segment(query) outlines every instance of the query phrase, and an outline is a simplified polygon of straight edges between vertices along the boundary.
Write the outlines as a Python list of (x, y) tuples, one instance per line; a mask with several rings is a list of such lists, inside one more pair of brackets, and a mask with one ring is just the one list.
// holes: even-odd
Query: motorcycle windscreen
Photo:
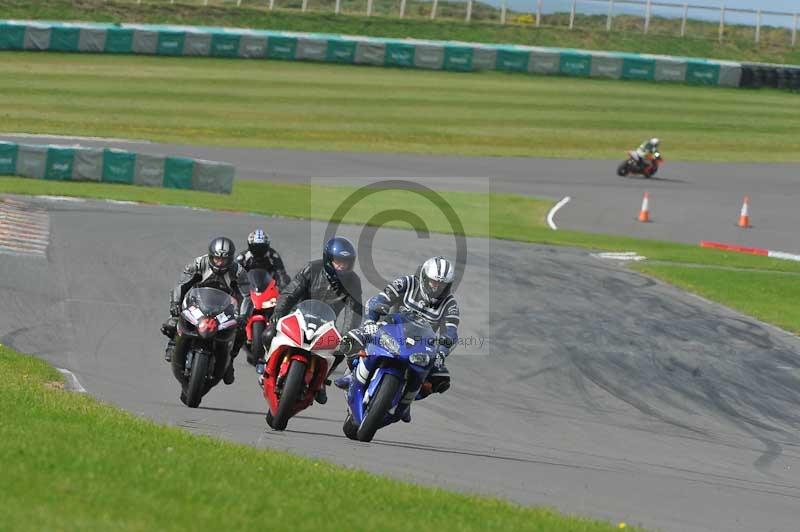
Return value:
[(236, 301), (230, 295), (223, 291), (215, 288), (201, 287), (203, 288), (192, 288), (187, 294), (185, 300), (187, 307), (196, 306), (204, 316), (216, 316), (223, 313), (230, 318), (234, 317)]
[(251, 284), (251, 288), (259, 292), (263, 292), (269, 285), (272, 280), (272, 276), (265, 270), (261, 269), (253, 269), (248, 272), (248, 276)]
[[(432, 328), (429, 322), (422, 317), (410, 312), (394, 314), (391, 317), (391, 322), (397, 324), (402, 324), (407, 346), (422, 344), (421, 346), (433, 346), (433, 342), (437, 337)], [(413, 344), (407, 340), (409, 339), (413, 340)]]
[(303, 316), (307, 326), (311, 325), (316, 330), (326, 323), (336, 320), (336, 314), (330, 306), (318, 300), (307, 300), (299, 304), (297, 308)]

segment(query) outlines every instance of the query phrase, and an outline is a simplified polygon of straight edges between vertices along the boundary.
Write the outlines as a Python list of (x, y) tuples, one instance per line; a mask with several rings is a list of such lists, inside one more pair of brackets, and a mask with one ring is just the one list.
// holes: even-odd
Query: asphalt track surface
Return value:
[[(796, 230), (797, 208), (800, 203), (800, 164), (734, 164), (670, 162), (668, 145), (664, 149), (666, 162), (656, 179), (618, 178), (614, 172), (619, 161), (516, 158), (424, 156), (404, 154), (347, 153), (208, 147), (58, 139), (42, 137), (34, 139), (0, 134), (0, 139), (33, 142), (79, 143), (86, 146), (112, 146), (146, 153), (187, 156), (229, 162), (237, 166), (237, 178), (301, 183), (362, 185), (385, 179), (404, 178), (438, 189), (524, 194), (557, 200), (570, 195), (571, 201), (556, 214), (555, 221), (559, 228), (699, 244), (702, 239), (800, 254), (800, 232)], [(744, 195), (750, 195), (750, 230), (736, 227)], [(636, 222), (644, 190), (650, 193), (650, 224)], [(623, 158), (626, 147), (620, 147), (620, 162)]]
[[(800, 412), (800, 339), (645, 277), (583, 251), (469, 238), (465, 279), (458, 292), (463, 315), (462, 336), (485, 344), (459, 348), (448, 362), (455, 382), (450, 392), (415, 403), (412, 422), (383, 429), (370, 444), (348, 441), (340, 431), (345, 409), (342, 394), (333, 389), (328, 405), (315, 405), (291, 421), (285, 433), (268, 431), (264, 421), (265, 405), (257, 390), (254, 374), (239, 357), (235, 384), (212, 389), (199, 409), (188, 409), (178, 401), (178, 386), (162, 356), (164, 342), (157, 330), (167, 311), (167, 291), (185, 262), (200, 252), (210, 237), (222, 233), (242, 237), (257, 224), (266, 224), (291, 270), (317, 254), (324, 226), (320, 223), (199, 211), (182, 208), (109, 204), (105, 202), (40, 202), (50, 215), (51, 243), (46, 257), (0, 254), (0, 342), (74, 372), (89, 393), (148, 418), (253, 445), (287, 450), (402, 478), (468, 491), (494, 494), (527, 504), (554, 506), (564, 511), (674, 531), (796, 531), (800, 488)], [(380, 230), (372, 247), (377, 270), (388, 277), (409, 271), (424, 258), (440, 251), (451, 253), (454, 243), (442, 235), (417, 240), (411, 232)], [(343, 227), (343, 233), (356, 239), (360, 228)]]

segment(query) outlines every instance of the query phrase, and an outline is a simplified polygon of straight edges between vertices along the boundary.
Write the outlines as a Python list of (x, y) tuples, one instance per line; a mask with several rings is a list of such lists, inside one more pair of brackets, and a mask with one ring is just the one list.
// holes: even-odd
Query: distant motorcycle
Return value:
[(285, 316), (278, 321), (274, 338), (271, 343), (269, 357), (261, 379), (264, 396), (269, 407), (266, 417), (267, 424), (275, 430), (285, 430), (289, 419), (312, 404), (316, 394), (327, 384), (329, 363), (324, 355), (331, 355), (342, 339), (335, 325), (336, 314), (330, 306), (318, 300), (306, 300), (299, 304), (294, 312)]
[(245, 326), (246, 338), (246, 346), (248, 350), (247, 360), (251, 365), (255, 365), (257, 360), (265, 358), (265, 350), (263, 334), (268, 321), (271, 316), (280, 294), (275, 279), (264, 269), (253, 269), (248, 272), (251, 287), (249, 296), (253, 304), (253, 311)]
[(629, 158), (618, 166), (617, 173), (619, 176), (624, 177), (631, 175), (641, 175), (646, 178), (649, 178), (656, 174), (663, 161), (660, 153), (656, 152), (653, 154), (648, 153), (645, 158), (641, 158), (637, 161), (633, 156), (633, 152), (629, 152)]
[(237, 323), (235, 313), (238, 303), (230, 294), (214, 288), (202, 287), (189, 290), (182, 302), (177, 328), (176, 341), (172, 361), (172, 372), (182, 386), (181, 401), (192, 409), (198, 407), (203, 396), (221, 380), (232, 361), (230, 356), (237, 330)]
[(379, 323), (379, 328), (375, 336), (366, 346), (347, 392), (348, 413), (343, 426), (343, 432), (349, 439), (370, 442), (378, 430), (401, 419), (403, 413), (397, 411), (401, 399), (408, 393), (413, 393), (419, 398), (418, 392), (433, 368), (436, 358), (437, 337), (428, 321), (412, 312), (402, 312), (388, 315)]

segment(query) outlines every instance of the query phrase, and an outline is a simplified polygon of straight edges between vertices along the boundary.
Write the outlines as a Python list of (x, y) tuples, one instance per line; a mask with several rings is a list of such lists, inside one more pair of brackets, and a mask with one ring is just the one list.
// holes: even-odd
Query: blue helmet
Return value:
[[(323, 249), (323, 267), (328, 281), (334, 286), (339, 285), (339, 274), (342, 272), (348, 272), (352, 271), (355, 263), (356, 255), (356, 250), (352, 243), (346, 238), (337, 236), (328, 240)], [(336, 260), (336, 265), (333, 264)]]

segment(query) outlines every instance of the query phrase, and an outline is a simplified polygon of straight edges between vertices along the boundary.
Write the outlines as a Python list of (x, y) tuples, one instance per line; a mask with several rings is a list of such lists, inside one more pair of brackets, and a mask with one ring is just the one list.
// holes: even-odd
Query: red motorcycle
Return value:
[(254, 366), (258, 359), (264, 359), (265, 351), (263, 334), (269, 319), (276, 305), (279, 293), (276, 281), (265, 269), (252, 269), (248, 273), (251, 286), (250, 295), (253, 305), (253, 311), (245, 326), (246, 336), (246, 345), (248, 349), (247, 361)]
[(336, 315), (330, 306), (318, 300), (306, 300), (297, 306), (296, 310), (280, 319), (277, 324), (275, 336), (271, 344), (269, 357), (262, 378), (263, 394), (270, 408), (266, 416), (267, 424), (275, 430), (284, 430), (290, 418), (311, 405), (316, 395), (326, 384), (329, 371), (329, 364), (323, 352), (332, 352), (338, 345), (342, 338), (335, 325)]
[(617, 170), (617, 174), (622, 177), (633, 175), (641, 175), (646, 178), (649, 178), (656, 174), (663, 161), (660, 152), (648, 153), (644, 159), (637, 159), (633, 156), (633, 152), (629, 152), (629, 158), (624, 162), (620, 164)]

